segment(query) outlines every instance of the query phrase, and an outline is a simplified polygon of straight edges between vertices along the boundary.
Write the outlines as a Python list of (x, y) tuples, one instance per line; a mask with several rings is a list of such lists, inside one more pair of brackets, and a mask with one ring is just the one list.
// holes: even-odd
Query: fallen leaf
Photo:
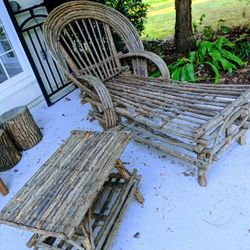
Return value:
[(182, 172), (182, 173), (185, 177), (194, 176), (195, 176), (195, 173), (191, 171), (188, 172), (184, 171), (186, 172)]
[(140, 238), (140, 233), (138, 232), (136, 232), (133, 237), (137, 239)]

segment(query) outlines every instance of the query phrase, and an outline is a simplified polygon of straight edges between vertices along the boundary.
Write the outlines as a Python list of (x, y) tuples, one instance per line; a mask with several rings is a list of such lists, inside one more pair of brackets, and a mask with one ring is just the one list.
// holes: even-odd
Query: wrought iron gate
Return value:
[(23, 46), (32, 68), (43, 94), (46, 101), (49, 106), (59, 100), (66, 95), (71, 91), (75, 89), (75, 86), (67, 80), (62, 72), (48, 52), (47, 52), (44, 41), (42, 26), (47, 16), (47, 11), (45, 6), (43, 3), (30, 7), (31, 8), (22, 9), (14, 13), (11, 8), (8, 0), (4, 0), (4, 2)]

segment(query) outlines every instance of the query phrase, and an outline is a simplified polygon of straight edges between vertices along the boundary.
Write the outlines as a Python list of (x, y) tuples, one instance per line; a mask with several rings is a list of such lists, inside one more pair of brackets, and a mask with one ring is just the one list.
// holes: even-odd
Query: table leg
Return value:
[[(123, 165), (121, 160), (119, 158), (116, 162), (115, 167), (126, 181), (130, 180), (131, 174), (127, 168)], [(137, 188), (135, 192), (135, 197), (140, 204), (143, 204), (144, 202), (144, 198), (138, 188)]]
[(38, 234), (34, 234), (26, 244), (27, 247), (31, 248), (35, 246), (39, 237), (39, 235)]

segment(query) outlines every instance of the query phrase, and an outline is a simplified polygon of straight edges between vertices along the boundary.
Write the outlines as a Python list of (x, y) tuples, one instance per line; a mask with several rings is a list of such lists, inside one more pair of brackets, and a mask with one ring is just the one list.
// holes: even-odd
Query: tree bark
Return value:
[(192, 28), (192, 10), (191, 6), (192, 4), (192, 0), (175, 0), (176, 17), (175, 30), (175, 41), (177, 49), (178, 52), (181, 53), (185, 54), (191, 50), (194, 46), (194, 42)]
[(20, 161), (21, 157), (20, 153), (19, 152), (14, 144), (8, 135), (7, 132), (1, 129), (0, 130), (0, 172), (3, 171), (7, 170), (11, 168), (17, 164)]
[(19, 150), (26, 150), (32, 147), (38, 143), (42, 138), (42, 135), (33, 118), (27, 107), (21, 106), (23, 107), (18, 107), (11, 110), (7, 112), (0, 116), (0, 126), (5, 130), (6, 130), (9, 135)]

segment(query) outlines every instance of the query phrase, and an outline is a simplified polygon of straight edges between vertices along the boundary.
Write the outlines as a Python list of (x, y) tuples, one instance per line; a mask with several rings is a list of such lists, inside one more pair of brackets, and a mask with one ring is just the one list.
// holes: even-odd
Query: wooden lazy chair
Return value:
[[(62, 68), (69, 79), (82, 90), (82, 101), (91, 103), (93, 109), (92, 116), (99, 121), (104, 128), (108, 129), (119, 124), (132, 132), (136, 140), (151, 146), (171, 156), (178, 158), (194, 165), (198, 168), (198, 178), (200, 185), (206, 186), (206, 173), (208, 168), (229, 145), (236, 141), (241, 144), (245, 144), (249, 118), (249, 100), (250, 94), (249, 85), (223, 85), (193, 84), (175, 81), (171, 80), (167, 66), (161, 58), (153, 53), (145, 51), (137, 31), (128, 19), (114, 9), (98, 3), (87, 1), (72, 1), (58, 7), (50, 13), (44, 25), (45, 41), (52, 55)], [(157, 65), (161, 73), (161, 78), (149, 78), (147, 70), (147, 60), (151, 61)], [(116, 46), (117, 37), (124, 42), (126, 50), (119, 51)]]

